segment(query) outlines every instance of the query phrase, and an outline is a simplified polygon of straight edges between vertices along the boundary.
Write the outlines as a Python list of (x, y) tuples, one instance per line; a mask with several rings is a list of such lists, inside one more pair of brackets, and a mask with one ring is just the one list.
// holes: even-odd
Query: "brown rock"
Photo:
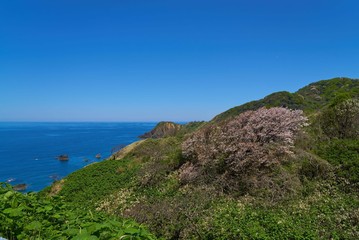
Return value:
[(68, 161), (69, 160), (69, 156), (64, 154), (65, 155), (59, 155), (57, 158), (58, 160), (63, 161)]
[(174, 123), (175, 122), (161, 122), (157, 124), (156, 127), (149, 132), (146, 133), (140, 136), (139, 137), (143, 139), (150, 138), (160, 138), (165, 137), (172, 136), (176, 135), (178, 131), (182, 128), (182, 125)]
[(13, 187), (14, 190), (17, 191), (22, 191), (27, 189), (27, 184), (23, 184), (25, 183), (21, 184), (18, 184), (14, 186)]

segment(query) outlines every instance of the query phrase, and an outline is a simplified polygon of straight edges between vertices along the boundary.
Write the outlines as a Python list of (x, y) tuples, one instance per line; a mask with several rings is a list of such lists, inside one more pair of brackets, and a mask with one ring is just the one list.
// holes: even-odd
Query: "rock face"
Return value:
[(139, 137), (143, 139), (150, 138), (160, 138), (164, 137), (173, 136), (182, 128), (182, 125), (174, 123), (175, 122), (161, 122), (157, 124), (156, 127), (149, 132), (146, 133), (140, 136)]
[(54, 196), (58, 194), (61, 190), (63, 186), (65, 181), (63, 180), (65, 179), (60, 179), (62, 180), (56, 181), (52, 184), (50, 189), (49, 196)]

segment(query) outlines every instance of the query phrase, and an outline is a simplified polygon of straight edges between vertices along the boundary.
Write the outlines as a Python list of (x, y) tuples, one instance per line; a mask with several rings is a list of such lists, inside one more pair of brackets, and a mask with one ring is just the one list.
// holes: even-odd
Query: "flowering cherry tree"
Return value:
[(190, 163), (184, 164), (180, 177), (184, 178), (195, 175), (191, 171), (200, 169), (203, 166), (210, 164), (222, 167), (224, 171), (236, 174), (240, 173), (254, 167), (257, 168), (266, 167), (279, 162), (282, 157), (292, 153), (292, 149), (296, 135), (300, 130), (302, 126), (306, 125), (307, 119), (301, 110), (292, 110), (285, 108), (275, 107), (273, 108), (261, 108), (255, 111), (247, 111), (232, 119), (218, 126), (211, 126), (203, 129), (193, 134), (183, 143), (182, 148), (184, 157), (188, 159)]

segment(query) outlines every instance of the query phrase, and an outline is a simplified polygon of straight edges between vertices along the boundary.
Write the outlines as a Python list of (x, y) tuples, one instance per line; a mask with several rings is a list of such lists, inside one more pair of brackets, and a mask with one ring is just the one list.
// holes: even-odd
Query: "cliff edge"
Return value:
[(164, 137), (173, 136), (177, 134), (178, 132), (182, 127), (182, 125), (172, 122), (161, 122), (154, 126), (156, 127), (149, 132), (148, 132), (138, 137), (142, 139), (153, 138), (155, 139)]

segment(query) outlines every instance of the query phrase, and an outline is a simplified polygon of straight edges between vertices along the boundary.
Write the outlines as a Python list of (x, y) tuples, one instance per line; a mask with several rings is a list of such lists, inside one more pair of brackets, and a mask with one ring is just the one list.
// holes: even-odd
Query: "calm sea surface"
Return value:
[[(110, 156), (112, 148), (126, 143), (126, 145), (138, 140), (138, 136), (152, 129), (157, 123), (0, 123), (0, 182), (11, 181), (12, 185), (23, 183), (28, 185), (27, 191), (38, 191), (51, 184), (53, 180), (63, 178), (72, 172), (85, 166), (93, 162), (101, 160)], [(66, 154), (70, 157), (69, 161), (60, 161), (55, 158), (62, 154)], [(100, 160), (95, 157), (98, 153), (103, 157)]]

